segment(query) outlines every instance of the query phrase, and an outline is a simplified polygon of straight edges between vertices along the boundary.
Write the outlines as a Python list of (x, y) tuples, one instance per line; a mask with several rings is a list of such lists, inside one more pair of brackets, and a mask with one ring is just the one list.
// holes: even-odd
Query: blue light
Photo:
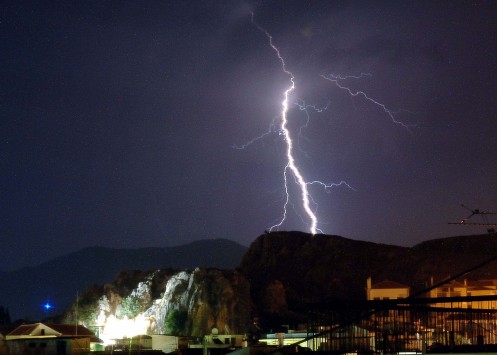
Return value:
[(48, 311), (54, 307), (48, 302), (46, 302), (43, 306), (43, 308), (46, 310), (44, 311)]

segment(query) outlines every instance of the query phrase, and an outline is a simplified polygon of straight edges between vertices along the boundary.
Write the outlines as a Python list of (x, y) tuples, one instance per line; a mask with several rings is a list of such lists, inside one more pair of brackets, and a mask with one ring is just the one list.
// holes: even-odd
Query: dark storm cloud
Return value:
[(410, 60), (416, 57), (424, 56), (433, 61), (442, 61), (443, 55), (440, 42), (432, 44), (428, 46), (421, 47), (406, 44), (405, 41), (386, 38), (380, 35), (374, 35), (363, 40), (352, 48), (329, 48), (323, 53), (321, 61), (323, 64), (332, 62), (333, 63), (338, 62), (340, 66), (346, 65), (350, 67), (360, 67), (364, 62), (368, 62), (372, 60), (378, 60), (387, 65), (397, 65), (405, 63), (406, 60)]

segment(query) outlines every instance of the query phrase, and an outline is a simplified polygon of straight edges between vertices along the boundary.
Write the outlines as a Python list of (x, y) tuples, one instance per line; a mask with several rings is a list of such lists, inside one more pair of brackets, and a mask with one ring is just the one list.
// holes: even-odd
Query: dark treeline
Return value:
[(11, 323), (11, 320), (8, 308), (4, 308), (4, 306), (0, 305), (0, 325), (7, 325)]

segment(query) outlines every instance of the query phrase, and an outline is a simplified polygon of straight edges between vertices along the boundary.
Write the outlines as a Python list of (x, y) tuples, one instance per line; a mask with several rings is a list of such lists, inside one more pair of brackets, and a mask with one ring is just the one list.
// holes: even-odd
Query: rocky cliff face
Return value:
[(114, 283), (88, 290), (66, 315), (66, 321), (74, 321), (77, 315), (79, 322), (90, 328), (98, 329), (100, 337), (106, 340), (144, 334), (168, 334), (200, 336), (211, 332), (214, 327), (226, 333), (240, 333), (247, 329), (252, 308), (249, 285), (246, 279), (236, 271), (223, 271), (215, 269), (196, 269), (192, 271), (159, 270), (152, 272), (127, 272), (119, 274)]
[[(114, 338), (132, 333), (113, 334), (117, 329), (134, 330), (134, 334), (176, 334), (200, 336), (209, 333), (214, 326), (224, 333), (245, 333), (249, 331), (252, 315), (260, 315), (263, 325), (273, 328), (282, 324), (305, 322), (305, 304), (333, 299), (365, 299), (366, 279), (371, 276), (374, 283), (388, 279), (411, 286), (411, 293), (423, 289), (432, 277), (436, 282), (471, 268), (492, 257), (497, 256), (497, 235), (485, 235), (457, 237), (428, 241), (410, 248), (347, 239), (338, 236), (320, 235), (313, 236), (298, 232), (279, 232), (262, 235), (254, 241), (245, 255), (238, 271), (222, 271), (214, 269), (197, 269), (191, 271), (160, 270), (152, 272), (133, 271), (121, 272), (113, 283), (91, 288), (79, 299), (77, 313), (75, 304), (66, 321), (73, 321), (76, 314), (86, 326), (100, 329), (107, 337)], [(497, 278), (497, 262), (492, 262), (464, 276), (469, 279)]]
[[(316, 302), (332, 299), (365, 299), (366, 279), (371, 275), (374, 283), (388, 279), (411, 286), (411, 291), (415, 292), (426, 287), (431, 277), (437, 282), (468, 269), (492, 257), (497, 255), (497, 235), (486, 235), (455, 237), (429, 241), (410, 248), (347, 239), (338, 236), (322, 235), (313, 236), (305, 233), (295, 232), (276, 232), (260, 236), (250, 247), (243, 259), (240, 269), (250, 282), (253, 298), (264, 318), (272, 318), (278, 321), (284, 318), (298, 320), (298, 313), (302, 314), (302, 305), (309, 302)], [(470, 279), (480, 279), (497, 278), (497, 262), (493, 262), (463, 277)]]
[(3, 290), (9, 290), (9, 292), (0, 292), (0, 304), (8, 306), (12, 319), (23, 317), (30, 319), (39, 319), (46, 315), (39, 303), (41, 295), (57, 305), (57, 309), (64, 309), (74, 302), (75, 290), (84, 290), (94, 284), (102, 284), (110, 281), (120, 272), (124, 270), (146, 270), (172, 268), (179, 270), (185, 269), (206, 268), (233, 269), (237, 267), (246, 251), (247, 247), (226, 239), (206, 239), (179, 246), (169, 247), (153, 247), (134, 249), (125, 249), (98, 247), (87, 248), (61, 256), (38, 265), (9, 272), (0, 272), (0, 284)]
[[(408, 267), (408, 265), (398, 265), (398, 260), (408, 258), (409, 249), (400, 247), (352, 240), (336, 236), (320, 235), (312, 236), (306, 233), (293, 232), (272, 233), (259, 237), (251, 246), (242, 260), (241, 270), (251, 283), (255, 300), (263, 299), (274, 285), (275, 279), (283, 284), (286, 292), (287, 300), (291, 306), (297, 303), (318, 301), (328, 297), (363, 299), (364, 295), (365, 280), (371, 275), (378, 279), (386, 278)], [(405, 281), (407, 277), (403, 276), (399, 282)]]

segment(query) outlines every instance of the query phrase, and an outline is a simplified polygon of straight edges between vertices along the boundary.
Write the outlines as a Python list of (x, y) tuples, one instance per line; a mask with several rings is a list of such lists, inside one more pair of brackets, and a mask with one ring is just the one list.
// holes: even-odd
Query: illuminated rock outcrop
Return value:
[(131, 274), (127, 276), (136, 279), (142, 278), (131, 290), (123, 286), (130, 283), (123, 275), (119, 275), (115, 283), (89, 289), (73, 307), (66, 317), (68, 321), (74, 321), (77, 313), (79, 322), (98, 331), (100, 338), (109, 343), (113, 339), (143, 334), (170, 334), (199, 336), (210, 333), (213, 326), (226, 333), (245, 333), (248, 327), (252, 307), (249, 284), (243, 276), (235, 271), (223, 271), (215, 269), (194, 269), (196, 270), (174, 272), (170, 270), (159, 270), (149, 273)]

